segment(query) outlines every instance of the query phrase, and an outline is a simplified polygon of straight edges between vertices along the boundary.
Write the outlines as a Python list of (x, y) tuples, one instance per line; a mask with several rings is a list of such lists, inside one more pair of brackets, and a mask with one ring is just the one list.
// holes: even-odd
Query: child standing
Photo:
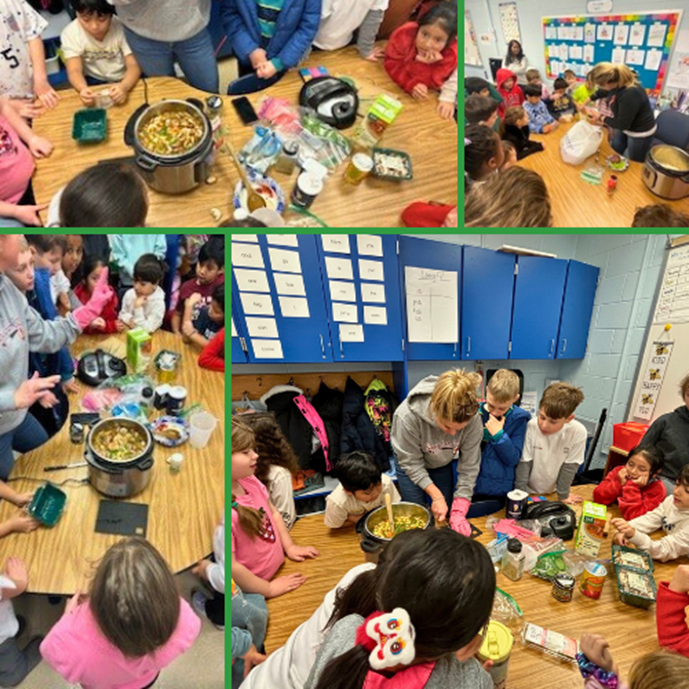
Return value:
[(543, 143), (530, 140), (529, 117), (524, 107), (521, 106), (509, 107), (504, 116), (505, 129), (504, 134), (504, 138), (514, 146), (516, 150), (517, 160), (521, 160), (531, 154), (542, 151), (545, 147)]
[[(91, 255), (83, 261), (83, 280), (77, 284), (74, 290), (75, 294), (82, 304), (88, 303), (105, 267), (104, 262), (96, 255)], [(114, 290), (110, 299), (105, 305), (100, 316), (94, 320), (92, 324), (83, 331), (87, 334), (99, 334), (119, 332), (123, 331), (126, 327), (118, 318), (118, 300)]]
[(524, 102), (524, 95), (522, 89), (517, 83), (517, 79), (515, 73), (508, 69), (502, 68), (497, 71), (497, 90), (503, 100), (498, 107), (498, 113), (501, 118), (505, 117), (506, 110), (511, 107), (521, 106)]
[(540, 402), (538, 416), (528, 422), (521, 463), (517, 466), (515, 488), (538, 494), (557, 492), (559, 500), (569, 504), (582, 502), (582, 497), (570, 494), (571, 484), (580, 464), (584, 461), (587, 434), (585, 426), (574, 419), (574, 412), (584, 399), (584, 394), (580, 389), (566, 383), (553, 383), (545, 390)]
[(593, 498), (595, 502), (606, 505), (617, 502), (624, 519), (629, 520), (643, 515), (657, 508), (666, 497), (666, 489), (659, 477), (664, 462), (662, 454), (653, 447), (643, 448), (637, 445), (629, 453), (626, 465), (612, 469), (600, 484), (594, 489)]
[[(689, 553), (689, 465), (685, 465), (680, 472), (672, 494), (653, 510), (628, 522), (622, 518), (613, 519), (611, 523), (618, 530), (613, 540), (620, 545), (624, 545), (628, 542), (649, 553), (652, 558), (665, 561), (679, 558)], [(651, 540), (648, 534), (662, 528), (667, 535), (659, 540)]]
[(213, 558), (203, 560), (194, 567), (192, 572), (211, 587), (215, 595), (210, 599), (201, 589), (195, 588), (192, 593), (192, 605), (198, 614), (203, 617), (207, 617), (217, 629), (224, 630), (225, 586), (225, 569), (224, 565), (225, 551), (225, 534), (224, 511), (219, 523), (215, 530), (213, 540)]
[(200, 631), (201, 622), (188, 604), (179, 594), (173, 574), (160, 553), (142, 537), (127, 537), (109, 549), (100, 562), (86, 596), (79, 591), (70, 599), (61, 618), (48, 634), (40, 647), (43, 658), (66, 681), (94, 689), (107, 689), (116, 686), (138, 689), (150, 686), (163, 668), (192, 646)]
[(325, 525), (331, 528), (339, 528), (347, 524), (356, 524), (363, 514), (385, 504), (385, 495), (389, 493), (392, 503), (400, 502), (401, 498), (390, 477), (381, 473), (376, 461), (367, 453), (355, 451), (340, 457), (337, 463), (335, 473), (340, 483), (337, 487), (326, 499), (326, 507), (324, 521)]
[(303, 584), (307, 578), (298, 573), (272, 579), (284, 561), (285, 555), (294, 561), (299, 562), (320, 555), (315, 548), (297, 546), (291, 538), (282, 518), (269, 499), (268, 491), (254, 475), (258, 456), (254, 450), (255, 442), (253, 431), (240, 419), (232, 417), (232, 566), (233, 578), (244, 592), (259, 593), (269, 599), (294, 590)]
[[(133, 273), (134, 285), (124, 295), (118, 321), (128, 328), (140, 327), (152, 333), (159, 329), (162, 325), (165, 313), (165, 295), (160, 285), (164, 275), (163, 263), (153, 254), (144, 254), (136, 262)], [(122, 328), (117, 326), (118, 331)]]
[(457, 40), (457, 10), (451, 3), (443, 2), (433, 7), (416, 22), (408, 22), (394, 31), (386, 47), (384, 63), (385, 69), (395, 83), (417, 100), (427, 99), (430, 90), (439, 91), (457, 68), (458, 53)]
[(105, 0), (69, 0), (77, 18), (64, 28), (61, 35), (61, 43), (69, 81), (72, 86), (78, 93), (83, 104), (88, 107), (96, 104), (97, 94), (88, 84), (111, 84), (106, 91), (117, 106), (125, 103), (129, 93), (137, 82), (141, 74), (139, 66), (126, 40), (123, 27), (114, 14), (116, 9)]
[(224, 283), (216, 286), (212, 294), (210, 304), (202, 306), (195, 310), (202, 298), (199, 293), (195, 293), (187, 300), (182, 325), (182, 332), (184, 341), (189, 342), (202, 349), (207, 346), (210, 342), (224, 326), (224, 304), (225, 288)]
[(529, 129), (531, 133), (546, 134), (557, 128), (558, 123), (549, 112), (547, 107), (541, 98), (541, 87), (536, 85), (527, 85), (523, 89), (525, 100), (523, 107), (529, 117)]

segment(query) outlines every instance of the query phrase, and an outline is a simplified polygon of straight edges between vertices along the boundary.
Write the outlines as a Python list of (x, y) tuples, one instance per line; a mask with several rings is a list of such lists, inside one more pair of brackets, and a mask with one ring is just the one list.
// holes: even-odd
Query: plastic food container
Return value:
[(373, 162), (373, 173), (376, 178), (388, 180), (397, 181), (411, 180), (413, 177), (413, 171), (411, 157), (405, 152), (397, 150), (378, 148), (374, 148), (372, 152)]
[(645, 434), (649, 427), (648, 425), (635, 422), (627, 422), (613, 425), (613, 446), (622, 450), (629, 451), (638, 444)]
[(65, 507), (67, 496), (62, 490), (50, 482), (47, 482), (37, 489), (33, 498), (27, 509), (29, 514), (44, 525), (50, 527), (54, 526), (59, 519)]
[(107, 127), (106, 111), (102, 108), (84, 108), (76, 112), (73, 119), (72, 138), (81, 143), (95, 143), (103, 141), (106, 137)]
[[(622, 602), (637, 607), (648, 608), (656, 601), (657, 589), (653, 576), (653, 562), (648, 553), (635, 549), (622, 546), (612, 545), (612, 560), (616, 575), (619, 597)], [(620, 564), (620, 555), (626, 553), (630, 554), (626, 561), (632, 564)], [(640, 591), (638, 587), (628, 585), (637, 583), (647, 590), (645, 594)]]

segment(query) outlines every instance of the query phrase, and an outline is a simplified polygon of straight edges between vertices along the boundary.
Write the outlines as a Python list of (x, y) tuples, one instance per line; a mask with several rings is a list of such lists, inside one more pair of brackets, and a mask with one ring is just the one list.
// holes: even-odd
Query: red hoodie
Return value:
[(386, 47), (384, 62), (385, 69), (393, 80), (409, 94), (419, 84), (424, 84), (430, 89), (439, 90), (457, 68), (458, 58), (458, 47), (456, 38), (449, 43), (441, 53), (443, 59), (433, 64), (417, 62), (416, 35), (420, 26), (415, 22), (408, 22), (394, 31)]
[(198, 358), (198, 365), (203, 368), (223, 372), (225, 371), (224, 348), (224, 327), (214, 336), (204, 348)]
[[(497, 71), (497, 89), (504, 101), (498, 105), (498, 113), (500, 118), (503, 119), (505, 114), (506, 109), (510, 107), (521, 106), (525, 100), (522, 89), (517, 83), (517, 78), (514, 72), (508, 69), (502, 68)], [(513, 78), (514, 82), (512, 87), (509, 91), (504, 88), (504, 82), (511, 78)]]
[(619, 466), (609, 472), (603, 481), (594, 489), (593, 496), (595, 502), (606, 505), (610, 505), (617, 500), (623, 518), (628, 521), (632, 519), (643, 515), (659, 506), (666, 497), (666, 490), (662, 480), (654, 480), (642, 488), (628, 479), (622, 487), (619, 477), (619, 473), (625, 467)]
[(657, 593), (656, 608), (657, 631), (659, 644), (664, 647), (689, 657), (689, 630), (687, 626), (685, 609), (689, 604), (689, 594), (670, 590), (667, 582), (660, 582)]

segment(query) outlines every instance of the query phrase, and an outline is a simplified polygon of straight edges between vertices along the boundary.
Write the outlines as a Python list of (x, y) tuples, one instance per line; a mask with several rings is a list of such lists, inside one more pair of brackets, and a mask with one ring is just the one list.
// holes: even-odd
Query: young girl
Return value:
[(637, 446), (630, 451), (627, 462), (624, 466), (617, 467), (608, 473), (604, 480), (594, 489), (593, 496), (594, 501), (608, 506), (617, 500), (623, 519), (628, 520), (641, 516), (653, 510), (661, 504), (666, 496), (665, 487), (659, 477), (664, 461), (661, 453), (653, 447), (644, 448)]
[(469, 141), (465, 146), (465, 173), (469, 184), (485, 180), (493, 175), (504, 162), (504, 154), (499, 135), (495, 131), (484, 125), (471, 125), (465, 128), (465, 141)]
[(60, 315), (64, 315), (82, 303), (76, 296), (72, 288), (72, 282), (75, 275), (81, 266), (83, 258), (83, 240), (81, 234), (67, 234), (65, 238), (65, 244), (61, 264), (61, 268), (51, 279), (51, 292), (54, 296)]
[(504, 138), (514, 146), (516, 151), (518, 161), (534, 153), (543, 151), (545, 147), (543, 143), (530, 140), (529, 116), (523, 106), (513, 106), (508, 108), (504, 116)]
[(299, 469), (298, 460), (293, 449), (284, 435), (272, 412), (259, 412), (242, 415), (242, 419), (253, 430), (255, 437), (255, 450), (258, 455), (256, 469), (254, 475), (268, 490), (271, 502), (275, 507), (282, 517), (288, 529), (292, 527), (296, 519), (296, 513), (293, 492), (292, 477)]
[(242, 592), (233, 580), (231, 580), (231, 606), (232, 626), (231, 631), (232, 689), (238, 689), (240, 685), (245, 688), (247, 684), (243, 684), (244, 678), (250, 672), (252, 667), (259, 665), (266, 660), (266, 656), (256, 649), (262, 648), (267, 626), (268, 613), (264, 597), (257, 594), (246, 594)]
[(232, 569), (233, 577), (242, 590), (248, 593), (259, 593), (266, 598), (275, 597), (296, 589), (304, 583), (306, 578), (298, 573), (272, 579), (284, 561), (285, 555), (293, 561), (300, 562), (320, 555), (315, 548), (298, 546), (292, 541), (282, 518), (270, 501), (268, 491), (254, 475), (257, 465), (258, 456), (254, 450), (255, 438), (253, 430), (240, 418), (232, 417)]
[[(611, 523), (618, 530), (613, 540), (620, 545), (624, 545), (628, 542), (649, 553), (652, 558), (664, 561), (676, 559), (689, 553), (689, 465), (685, 465), (679, 473), (672, 495), (668, 496), (658, 507), (644, 515), (633, 519), (629, 522), (622, 518), (613, 519)], [(651, 540), (648, 534), (662, 528), (667, 535), (659, 540)]]
[(511, 107), (522, 106), (525, 100), (524, 94), (521, 87), (517, 83), (516, 74), (508, 69), (502, 68), (497, 71), (497, 89), (503, 100), (498, 107), (498, 113), (501, 118), (504, 118), (507, 109)]
[[(385, 686), (468, 689), (492, 689), (493, 681), (474, 656), (483, 642), (482, 632), (489, 621), (495, 589), (495, 574), (486, 550), (479, 544), (448, 529), (403, 532), (392, 541), (401, 540), (400, 550), (390, 558), (382, 573), (376, 572), (374, 591), (357, 586), (358, 579), (351, 585), (330, 619), (330, 629), (317, 655), (304, 689), (357, 689), (382, 685), (380, 672), (389, 677)], [(393, 650), (390, 639), (379, 628), (396, 630), (401, 638), (402, 652)], [(358, 600), (351, 600), (358, 593)]]
[(458, 53), (457, 40), (457, 10), (450, 3), (444, 2), (433, 7), (416, 22), (409, 22), (396, 29), (391, 36), (385, 51), (384, 66), (391, 78), (404, 90), (418, 100), (427, 99), (430, 90), (439, 91), (457, 68)]
[(201, 623), (189, 605), (180, 595), (172, 572), (160, 553), (142, 537), (127, 537), (109, 549), (100, 562), (86, 596), (79, 591), (70, 599), (61, 618), (42, 642), (40, 649), (44, 659), (64, 680), (93, 689), (110, 689), (115, 686), (142, 689), (153, 684), (161, 670), (192, 646), (200, 631)]
[[(104, 263), (96, 254), (86, 258), (83, 263), (83, 272), (84, 278), (74, 287), (74, 292), (81, 303), (87, 303), (91, 297), (105, 267)], [(118, 320), (118, 301), (117, 296), (113, 290), (110, 300), (104, 306), (100, 316), (83, 332), (87, 334), (98, 334), (119, 332), (124, 330), (124, 326)]]

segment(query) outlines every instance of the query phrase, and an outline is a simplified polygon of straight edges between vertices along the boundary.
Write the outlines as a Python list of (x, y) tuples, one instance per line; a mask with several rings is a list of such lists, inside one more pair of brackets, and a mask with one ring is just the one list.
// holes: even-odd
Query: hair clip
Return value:
[(238, 502), (234, 501), (232, 501), (231, 504), (231, 509), (235, 509), (239, 507)]
[(464, 142), (465, 147), (472, 144), (472, 141), (469, 139), (465, 137)]
[(372, 669), (381, 670), (401, 664), (407, 665), (414, 661), (415, 655), (415, 631), (408, 614), (403, 608), (396, 608), (390, 613), (377, 611), (371, 614), (357, 630), (356, 637), (356, 643), (363, 646), (370, 651), (369, 662)]

